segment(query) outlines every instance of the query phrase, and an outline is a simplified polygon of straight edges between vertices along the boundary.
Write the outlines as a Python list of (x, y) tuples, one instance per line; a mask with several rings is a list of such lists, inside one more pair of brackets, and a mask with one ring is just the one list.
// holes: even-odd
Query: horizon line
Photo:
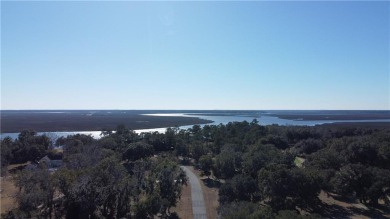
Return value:
[(49, 110), (56, 111), (84, 111), (91, 110), (110, 111), (108, 110), (116, 111), (120, 111), (124, 110), (129, 111), (179, 111), (390, 111), (390, 109), (96, 109), (90, 108), (92, 109), (0, 109), (0, 111), (51, 111)]

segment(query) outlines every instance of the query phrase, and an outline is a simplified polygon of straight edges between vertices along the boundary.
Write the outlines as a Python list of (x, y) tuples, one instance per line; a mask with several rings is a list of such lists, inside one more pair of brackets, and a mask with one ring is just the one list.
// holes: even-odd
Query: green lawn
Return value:
[(306, 160), (303, 158), (299, 157), (295, 157), (294, 163), (297, 167), (301, 168), (303, 164), (303, 162)]

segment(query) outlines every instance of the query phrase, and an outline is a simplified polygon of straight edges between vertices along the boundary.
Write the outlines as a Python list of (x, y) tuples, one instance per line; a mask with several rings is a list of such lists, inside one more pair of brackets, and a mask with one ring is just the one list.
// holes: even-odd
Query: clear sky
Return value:
[(385, 109), (390, 110), (390, 16), (390, 5), (388, 1), (374, 2), (370, 1), (340, 2), (336, 1), (314, 2), (303, 1), (251, 2), (86, 2), (13, 2), (1, 1), (1, 109)]

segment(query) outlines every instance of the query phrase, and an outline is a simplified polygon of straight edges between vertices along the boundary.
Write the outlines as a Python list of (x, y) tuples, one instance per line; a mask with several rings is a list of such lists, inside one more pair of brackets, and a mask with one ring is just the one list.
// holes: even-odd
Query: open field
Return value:
[(152, 116), (140, 115), (146, 113), (155, 113), (155, 111), (125, 111), (115, 110), (111, 111), (103, 110), (98, 111), (82, 110), (75, 111), (1, 111), (1, 128), (0, 126), (1, 133), (12, 133), (19, 132), (25, 129), (32, 129), (39, 132), (66, 131), (100, 131), (103, 129), (115, 129), (120, 123), (131, 129), (143, 129), (181, 126), (188, 125), (209, 123), (210, 121), (192, 117), (176, 117)]

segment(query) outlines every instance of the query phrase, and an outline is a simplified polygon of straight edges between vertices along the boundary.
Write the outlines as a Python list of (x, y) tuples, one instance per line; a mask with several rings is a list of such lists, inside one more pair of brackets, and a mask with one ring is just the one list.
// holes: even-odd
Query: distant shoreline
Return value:
[(291, 115), (279, 114), (275, 114), (272, 116), (276, 116), (282, 119), (295, 120), (311, 121), (314, 120), (325, 120), (323, 121), (330, 120), (373, 120), (390, 119), (390, 114), (387, 115), (383, 114), (373, 114), (355, 115), (357, 114), (351, 115)]
[[(262, 121), (261, 117), (271, 116), (286, 120), (295, 121), (331, 121), (331, 123), (321, 125), (326, 126), (332, 125), (347, 126), (385, 126), (390, 125), (390, 122), (380, 120), (390, 120), (390, 111), (382, 110), (359, 110), (353, 111), (331, 110), (271, 110), (267, 111), (261, 110), (199, 110), (1, 110), (0, 133), (18, 133), (23, 130), (28, 129), (32, 129), (38, 132), (66, 132), (91, 131), (114, 130), (118, 125), (123, 124), (128, 128), (134, 130), (185, 126), (209, 124), (220, 118), (232, 116), (235, 117), (247, 118), (248, 123), (254, 118)], [(373, 121), (362, 122), (362, 120), (371, 120)]]
[(319, 127), (329, 127), (334, 126), (346, 128), (390, 128), (390, 122), (337, 122), (333, 123), (329, 123), (317, 125), (315, 126)]

